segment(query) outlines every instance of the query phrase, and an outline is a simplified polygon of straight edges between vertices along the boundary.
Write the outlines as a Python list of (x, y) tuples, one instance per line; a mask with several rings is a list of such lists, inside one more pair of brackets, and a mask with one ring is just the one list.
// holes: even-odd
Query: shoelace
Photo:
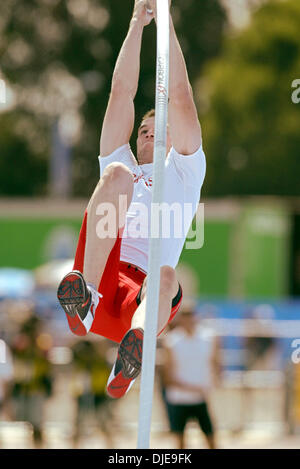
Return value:
[(91, 294), (91, 304), (93, 303), (97, 306), (99, 302), (100, 298), (103, 298), (103, 295), (96, 290), (95, 286), (91, 284), (87, 284), (89, 290)]

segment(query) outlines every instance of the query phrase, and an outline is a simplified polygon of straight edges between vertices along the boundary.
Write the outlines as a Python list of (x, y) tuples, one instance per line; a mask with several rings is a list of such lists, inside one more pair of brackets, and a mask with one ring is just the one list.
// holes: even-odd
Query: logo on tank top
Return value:
[(152, 187), (152, 177), (150, 177), (146, 179), (143, 174), (141, 175), (137, 175), (134, 173), (133, 172), (134, 179), (134, 183), (138, 183), (141, 180), (143, 180), (145, 183), (147, 187)]

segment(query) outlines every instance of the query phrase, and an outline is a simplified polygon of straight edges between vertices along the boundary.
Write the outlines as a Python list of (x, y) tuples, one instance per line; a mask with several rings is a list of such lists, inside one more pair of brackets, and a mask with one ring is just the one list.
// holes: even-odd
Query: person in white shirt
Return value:
[(216, 449), (214, 428), (208, 406), (209, 395), (213, 385), (217, 382), (220, 374), (219, 344), (213, 330), (202, 326), (197, 321), (194, 311), (185, 305), (178, 317), (178, 326), (168, 333), (164, 339), (165, 360), (163, 367), (163, 383), (169, 421), (171, 431), (176, 435), (178, 449), (185, 449), (184, 433), (187, 422), (191, 419), (196, 419), (205, 436), (209, 449)]
[[(58, 298), (66, 314), (70, 328), (76, 335), (85, 335), (90, 331), (120, 343), (117, 359), (108, 382), (107, 391), (111, 397), (120, 397), (128, 391), (141, 369), (141, 362), (147, 288), (148, 254), (154, 138), (154, 111), (147, 112), (138, 129), (136, 160), (131, 150), (129, 142), (134, 126), (134, 99), (138, 84), (142, 35), (144, 27), (156, 16), (154, 0), (135, 0), (134, 9), (128, 32), (118, 57), (112, 79), (111, 91), (102, 127), (100, 142), (100, 163), (101, 177), (91, 198), (85, 213), (75, 257), (74, 270), (64, 277), (58, 288)], [(158, 321), (158, 334), (162, 331), (178, 310), (182, 299), (182, 291), (176, 277), (175, 268), (182, 250), (188, 230), (196, 211), (205, 174), (205, 157), (202, 147), (201, 130), (184, 59), (170, 14), (170, 47), (168, 124), (167, 137), (168, 145), (165, 166), (165, 177), (164, 202), (170, 207), (184, 208), (186, 204), (191, 208), (181, 224), (182, 234), (171, 234), (162, 240)]]

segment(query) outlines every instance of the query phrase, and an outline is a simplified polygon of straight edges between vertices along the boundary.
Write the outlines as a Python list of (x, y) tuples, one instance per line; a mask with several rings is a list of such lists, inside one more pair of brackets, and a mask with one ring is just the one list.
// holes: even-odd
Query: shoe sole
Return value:
[(110, 397), (115, 398), (120, 398), (129, 391), (135, 379), (139, 374), (141, 370), (142, 360), (143, 330), (141, 329), (132, 329), (125, 335), (120, 344), (118, 351), (118, 358), (116, 364), (120, 359), (121, 363), (121, 368), (107, 385), (107, 392)]
[(122, 372), (124, 377), (133, 379), (137, 377), (141, 370), (142, 360), (143, 335), (143, 331), (140, 329), (132, 329), (124, 336), (119, 347), (119, 355), (122, 362)]
[(77, 335), (85, 335), (87, 331), (74, 307), (75, 306), (82, 305), (86, 300), (87, 292), (87, 288), (81, 272), (77, 271), (74, 271), (69, 273), (64, 277), (60, 283), (58, 288), (57, 295), (59, 301), (66, 315), (71, 331)]

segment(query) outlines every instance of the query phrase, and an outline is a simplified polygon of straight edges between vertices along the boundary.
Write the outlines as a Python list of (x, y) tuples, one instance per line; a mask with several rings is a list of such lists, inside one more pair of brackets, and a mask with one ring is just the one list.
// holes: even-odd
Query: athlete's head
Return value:
[[(138, 130), (137, 143), (137, 158), (139, 164), (153, 163), (154, 143), (154, 138), (155, 116), (155, 110), (153, 109), (146, 113), (142, 119), (141, 123)], [(171, 143), (169, 129), (167, 126), (167, 155), (171, 147)]]

